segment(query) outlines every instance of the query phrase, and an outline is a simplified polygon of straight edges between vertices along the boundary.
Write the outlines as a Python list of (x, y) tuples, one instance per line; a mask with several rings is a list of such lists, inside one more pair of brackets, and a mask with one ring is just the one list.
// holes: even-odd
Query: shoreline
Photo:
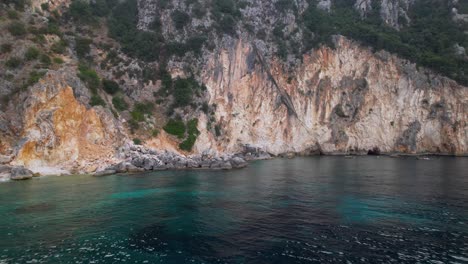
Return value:
[[(133, 174), (149, 172), (166, 171), (223, 171), (242, 169), (246, 167), (252, 162), (260, 160), (287, 159), (292, 159), (302, 157), (340, 157), (349, 159), (353, 158), (370, 156), (375, 157), (402, 158), (414, 158), (417, 160), (431, 160), (431, 158), (443, 157), (452, 158), (467, 158), (468, 154), (461, 155), (457, 155), (445, 153), (418, 153), (414, 154), (408, 153), (391, 153), (369, 154), (345, 153), (324, 153), (308, 155), (302, 155), (299, 153), (285, 153), (277, 155), (273, 155), (262, 151), (261, 156), (252, 157), (245, 159), (243, 153), (227, 154), (223, 157), (209, 158), (210, 166), (169, 166), (157, 168), (144, 168), (144, 160), (141, 166), (134, 166), (131, 161), (125, 160), (101, 170), (90, 173), (74, 173), (61, 169), (57, 168), (57, 171), (66, 172), (59, 174), (41, 174), (35, 173), (22, 166), (0, 165), (0, 183), (7, 182), (21, 181), (36, 178), (66, 176), (81, 176), (86, 175), (98, 177), (108, 176), (118, 174)], [(4, 172), (6, 167), (17, 170), (25, 175), (14, 178), (5, 178)], [(233, 167), (232, 161), (234, 157), (238, 161)], [(231, 166), (221, 166), (227, 162), (231, 162)], [(212, 167), (210, 163), (215, 163), (216, 165)], [(180, 158), (184, 156), (176, 156)]]

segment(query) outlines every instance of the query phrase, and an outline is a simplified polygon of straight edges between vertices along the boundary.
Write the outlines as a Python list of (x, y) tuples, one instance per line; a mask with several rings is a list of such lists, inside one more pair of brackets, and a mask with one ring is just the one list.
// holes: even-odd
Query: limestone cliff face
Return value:
[[(306, 54), (301, 65), (291, 72), (285, 72), (277, 61), (264, 61), (253, 46), (246, 41), (232, 41), (231, 47), (211, 56), (204, 69), (202, 75), (211, 97), (209, 102), (217, 105), (216, 117), (222, 129), (219, 137), (202, 135), (197, 144), (198, 152), (210, 147), (225, 152), (239, 151), (244, 144), (251, 144), (272, 153), (321, 151), (327, 153), (367, 153), (370, 149), (383, 152), (426, 153), (440, 153), (462, 155), (468, 153), (468, 89), (450, 80), (422, 70), (418, 71), (415, 65), (384, 52), (374, 53), (370, 50), (342, 37), (336, 37), (334, 49), (324, 47)], [(201, 124), (200, 131), (207, 131)]]
[(82, 172), (93, 171), (100, 165), (113, 158), (116, 149), (121, 143), (123, 136), (119, 131), (119, 125), (110, 112), (102, 107), (90, 107), (86, 103), (89, 97), (88, 90), (74, 74), (74, 70), (66, 68), (58, 71), (51, 71), (37, 84), (30, 88), (22, 104), (16, 109), (22, 118), (22, 126), (21, 139), (17, 145), (16, 156), (13, 162), (14, 165), (24, 165), (34, 171), (45, 173), (56, 173), (55, 169), (64, 169)]

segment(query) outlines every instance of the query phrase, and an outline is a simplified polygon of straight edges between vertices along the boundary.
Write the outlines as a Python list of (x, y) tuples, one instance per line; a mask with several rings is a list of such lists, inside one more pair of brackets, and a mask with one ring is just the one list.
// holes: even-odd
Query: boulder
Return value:
[(235, 168), (243, 168), (247, 166), (248, 164), (243, 158), (237, 157), (233, 157), (231, 161), (232, 167)]
[(137, 156), (138, 157), (134, 157), (131, 162), (132, 164), (133, 165), (139, 168), (142, 168), (144, 164), (144, 158)]
[(220, 167), (221, 169), (226, 170), (231, 170), (233, 168), (231, 162), (227, 161), (226, 161), (224, 162), (220, 165)]
[(199, 168), (200, 166), (200, 164), (196, 161), (192, 159), (188, 159), (187, 162), (187, 167), (190, 168)]
[(11, 180), (24, 180), (31, 179), (33, 176), (33, 172), (29, 170), (22, 166), (16, 166), (11, 169)]
[(206, 169), (210, 168), (211, 167), (211, 163), (213, 163), (209, 160), (204, 160), (200, 163), (201, 167), (201, 168)]
[(143, 168), (148, 171), (151, 170), (153, 170), (153, 168), (157, 163), (157, 161), (155, 159), (151, 158), (145, 158), (143, 162)]

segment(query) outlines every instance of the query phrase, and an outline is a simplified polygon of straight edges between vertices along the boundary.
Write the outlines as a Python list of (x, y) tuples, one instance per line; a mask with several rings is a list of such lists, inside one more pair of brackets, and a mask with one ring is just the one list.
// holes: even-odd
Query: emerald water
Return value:
[(436, 157), (429, 161), (412, 158), (368, 157), (349, 159), (342, 157), (317, 157), (273, 160), (254, 162), (246, 169), (229, 171), (171, 171), (101, 177), (81, 176), (45, 177), (23, 182), (0, 183), (0, 263), (152, 263), (417, 263), (468, 263), (468, 158)]

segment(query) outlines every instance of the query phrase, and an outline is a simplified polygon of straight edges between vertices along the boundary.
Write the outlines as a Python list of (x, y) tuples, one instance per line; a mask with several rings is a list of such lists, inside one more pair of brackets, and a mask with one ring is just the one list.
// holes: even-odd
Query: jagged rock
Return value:
[(143, 158), (139, 156), (135, 157), (134, 157), (131, 162), (135, 167), (142, 168), (144, 164), (145, 161), (144, 158)]
[(187, 162), (187, 168), (197, 168), (201, 165), (198, 162), (192, 159), (188, 159)]
[(233, 168), (231, 162), (227, 161), (226, 161), (222, 163), (221, 162), (220, 168), (224, 170), (229, 170)]
[(143, 164), (143, 168), (148, 171), (151, 170), (153, 170), (154, 166), (158, 164), (158, 161), (156, 159), (152, 158), (145, 158)]
[(33, 172), (27, 169), (23, 166), (16, 166), (11, 168), (11, 180), (24, 180), (31, 179), (33, 176)]
[(232, 167), (235, 168), (243, 168), (247, 166), (248, 164), (245, 160), (239, 157), (233, 157), (231, 161)]
[(209, 160), (203, 160), (200, 164), (201, 168), (205, 169), (209, 169), (211, 167), (211, 163), (213, 163)]
[(161, 162), (157, 164), (153, 167), (153, 170), (158, 171), (166, 170), (168, 169), (167, 165)]
[(220, 169), (223, 163), (224, 162), (218, 161), (215, 161), (211, 162), (211, 163), (209, 168), (214, 169)]

